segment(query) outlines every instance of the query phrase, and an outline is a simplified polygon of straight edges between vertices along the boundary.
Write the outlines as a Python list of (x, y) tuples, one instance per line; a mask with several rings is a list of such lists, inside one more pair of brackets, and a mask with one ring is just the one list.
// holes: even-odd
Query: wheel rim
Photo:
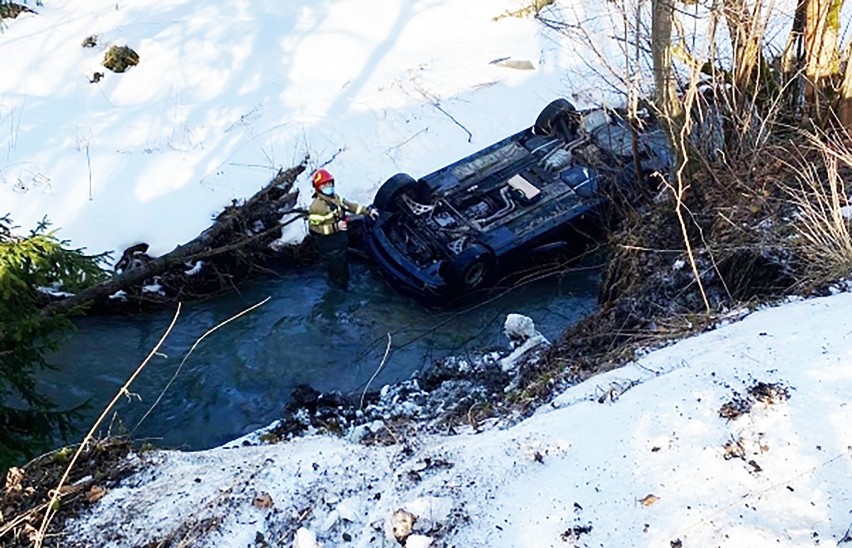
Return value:
[(486, 268), (484, 263), (480, 261), (472, 265), (465, 274), (464, 279), (465, 285), (469, 287), (475, 287), (482, 281)]

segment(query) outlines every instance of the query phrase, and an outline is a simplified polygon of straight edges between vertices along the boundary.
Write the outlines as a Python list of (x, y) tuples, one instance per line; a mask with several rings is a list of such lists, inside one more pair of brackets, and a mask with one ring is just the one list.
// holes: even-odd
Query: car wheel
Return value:
[(552, 134), (557, 131), (561, 132), (561, 137), (568, 139), (576, 130), (576, 122), (571, 115), (577, 111), (574, 105), (564, 98), (559, 98), (548, 104), (542, 111), (537, 118), (534, 127), (534, 133), (540, 135)]
[(394, 211), (398, 209), (397, 198), (404, 193), (409, 193), (414, 194), (420, 185), (416, 180), (407, 174), (403, 173), (398, 173), (387, 180), (378, 190), (373, 201), (373, 206), (380, 211)]
[(450, 264), (447, 274), (448, 282), (451, 288), (456, 291), (472, 290), (481, 286), (489, 276), (494, 266), (495, 259), (492, 251), (481, 244), (472, 244), (456, 256)]

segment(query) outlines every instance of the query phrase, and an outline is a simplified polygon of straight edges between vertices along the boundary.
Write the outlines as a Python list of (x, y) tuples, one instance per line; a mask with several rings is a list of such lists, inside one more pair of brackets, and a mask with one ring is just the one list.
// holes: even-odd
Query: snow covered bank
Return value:
[(420, 435), (398, 439), (396, 446), (366, 446), (330, 436), (314, 436), (280, 444), (243, 446), (241, 442), (199, 453), (159, 452), (144, 454), (145, 468), (109, 493), (69, 529), (76, 541), (104, 545), (138, 545), (171, 535), (196, 537), (199, 545), (222, 546), (248, 545), (262, 539), (272, 545), (307, 546), (312, 538), (324, 546), (394, 546), (393, 514), (402, 508), (416, 517), (407, 546), (480, 546), (740, 546), (838, 544), (848, 533), (852, 503), (852, 444), (850, 395), (852, 386), (852, 294), (844, 293), (759, 311), (740, 321), (648, 354), (634, 364), (575, 385), (529, 419), (513, 427), (452, 436)]
[[(4, 77), (0, 82), (0, 209), (28, 231), (45, 215), (61, 230), (61, 236), (93, 252), (123, 249), (142, 240), (155, 257), (196, 236), (225, 205), (251, 196), (281, 168), (293, 167), (309, 153), (313, 169), (323, 162), (339, 178), (339, 191), (354, 201), (369, 203), (379, 185), (398, 170), (421, 175), (529, 125), (548, 102), (564, 91), (564, 69), (580, 62), (561, 53), (558, 39), (544, 37), (534, 19), (494, 18), (516, 7), (515, 0), (432, 1), (342, 0), (322, 3), (300, 0), (265, 6), (236, 2), (165, 0), (146, 4), (93, 0), (52, 0), (6, 23), (0, 37)], [(100, 66), (106, 51), (111, 46), (130, 46), (140, 57), (139, 64), (118, 75)], [(534, 70), (519, 70), (491, 62), (502, 58), (527, 62)], [(299, 224), (285, 237), (300, 240), (305, 228)], [(300, 182), (304, 201), (311, 196), (307, 178)]]

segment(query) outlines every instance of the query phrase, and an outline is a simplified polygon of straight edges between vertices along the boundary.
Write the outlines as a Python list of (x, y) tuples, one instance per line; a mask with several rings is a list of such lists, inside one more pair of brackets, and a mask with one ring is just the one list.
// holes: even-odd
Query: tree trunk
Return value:
[(806, 11), (808, 0), (798, 0), (791, 29), (781, 60), (781, 69), (783, 73), (783, 78), (781, 84), (784, 91), (785, 102), (790, 112), (796, 114), (800, 113), (802, 108), (803, 80), (801, 75), (804, 59), (804, 32), (806, 20)]
[(683, 128), (683, 110), (677, 92), (672, 65), (672, 56), (673, 0), (652, 0), (652, 37), (651, 35), (656, 105), (663, 125), (667, 132), (668, 138), (677, 157), (679, 167), (685, 160), (686, 152), (681, 145), (681, 132)]
[(672, 32), (674, 21), (673, 0), (652, 0), (652, 49), (657, 108), (660, 112), (663, 126), (667, 132), (676, 160), (672, 176), (671, 189), (676, 202), (675, 210), (681, 230), (685, 247), (696, 282), (703, 296), (708, 315), (710, 308), (697, 267), (686, 226), (684, 199), (689, 186), (687, 182), (693, 168), (690, 158), (691, 147), (688, 133), (687, 116), (678, 96), (672, 64)]
[(845, 73), (841, 87), (838, 100), (837, 113), (840, 124), (852, 135), (852, 46), (847, 49)]
[[(237, 249), (257, 241), (258, 237), (278, 230), (282, 225), (274, 226), (258, 234), (246, 236), (241, 227), (251, 226), (255, 221), (272, 213), (278, 215), (282, 208), (291, 210), (298, 196), (298, 190), (291, 190), (296, 177), (306, 169), (304, 162), (295, 167), (279, 171), (272, 181), (243, 204), (229, 207), (217, 217), (214, 224), (188, 243), (176, 247), (173, 251), (151, 260), (138, 267), (123, 272), (108, 280), (65, 299), (53, 302), (44, 308), (45, 313), (68, 312), (109, 296), (120, 290), (139, 284), (176, 266), (182, 266), (186, 261), (203, 259)], [(233, 235), (238, 235), (238, 239), (227, 239)]]
[(806, 0), (805, 14), (806, 18), (804, 33), (805, 57), (805, 98), (807, 110), (820, 124), (823, 119), (822, 111), (827, 105), (824, 94), (826, 86), (830, 86), (830, 77), (839, 74), (839, 61), (838, 48), (840, 25), (840, 14), (844, 0)]
[(764, 31), (763, 32), (762, 4), (761, 0), (756, 1), (752, 11), (745, 0), (723, 0), (723, 9), (731, 40), (734, 50), (734, 64), (733, 68), (735, 91), (739, 95), (752, 93), (759, 84), (760, 74), (760, 69), (763, 64), (761, 47)]

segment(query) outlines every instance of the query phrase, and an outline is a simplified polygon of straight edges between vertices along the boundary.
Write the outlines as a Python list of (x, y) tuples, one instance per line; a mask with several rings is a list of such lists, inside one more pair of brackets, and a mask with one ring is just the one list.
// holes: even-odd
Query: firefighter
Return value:
[(312, 183), (314, 191), (314, 199), (309, 209), (308, 223), (310, 232), (316, 243), (316, 247), (326, 268), (330, 284), (335, 288), (346, 289), (349, 281), (349, 270), (347, 256), (349, 214), (368, 215), (373, 219), (377, 218), (379, 212), (374, 208), (370, 208), (348, 201), (335, 193), (334, 178), (326, 169), (319, 169), (312, 176)]

